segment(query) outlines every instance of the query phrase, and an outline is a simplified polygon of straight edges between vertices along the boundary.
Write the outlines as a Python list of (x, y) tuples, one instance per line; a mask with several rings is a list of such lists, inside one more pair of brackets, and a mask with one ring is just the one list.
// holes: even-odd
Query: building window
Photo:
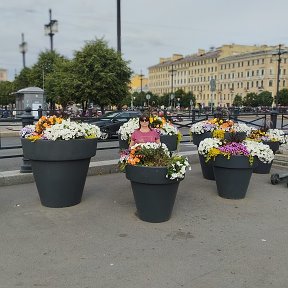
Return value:
[(273, 80), (269, 80), (269, 87), (272, 87), (273, 85)]

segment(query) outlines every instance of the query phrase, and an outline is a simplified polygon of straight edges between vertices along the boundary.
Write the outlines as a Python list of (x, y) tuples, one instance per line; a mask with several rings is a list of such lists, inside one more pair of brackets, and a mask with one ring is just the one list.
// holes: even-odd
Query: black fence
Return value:
[[(288, 113), (279, 113), (275, 111), (271, 112), (263, 113), (235, 113), (227, 115), (228, 118), (232, 120), (259, 128), (265, 126), (271, 128), (278, 128), (288, 132)], [(210, 119), (218, 116), (217, 111), (213, 114), (205, 113), (200, 113), (196, 110), (192, 110), (182, 113), (172, 114), (166, 117), (180, 130), (183, 136), (181, 143), (189, 142), (191, 141), (189, 131), (192, 124), (208, 119)], [(31, 116), (31, 111), (25, 115), (25, 111), (21, 118), (14, 118), (12, 117), (0, 119), (0, 128), (9, 126), (10, 128), (22, 126), (23, 127), (31, 122), (32, 123), (38, 120), (42, 116), (43, 110), (39, 112), (38, 117)], [(99, 142), (113, 143), (113, 145), (108, 147), (100, 147), (96, 149), (99, 150), (120, 149), (117, 137), (111, 139), (103, 140), (99, 139)], [(93, 122), (97, 122), (98, 117), (77, 117), (70, 120), (81, 121), (89, 123)], [(0, 131), (0, 150), (22, 149), (22, 145), (3, 147), (1, 133)], [(22, 153), (2, 156), (0, 154), (0, 159), (23, 157)]]

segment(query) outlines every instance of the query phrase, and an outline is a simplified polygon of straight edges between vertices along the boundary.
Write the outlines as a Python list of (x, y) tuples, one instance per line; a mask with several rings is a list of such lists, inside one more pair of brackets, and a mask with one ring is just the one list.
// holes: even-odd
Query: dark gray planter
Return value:
[(118, 137), (119, 142), (119, 146), (120, 150), (124, 150), (129, 148), (129, 145), (128, 140), (122, 140), (120, 134)]
[(81, 202), (84, 187), (91, 157), (96, 155), (97, 141), (96, 139), (57, 140), (56, 141), (46, 140), (37, 140), (33, 142), (25, 139), (21, 139), (23, 149), (24, 157), (30, 159), (35, 180), (40, 199), (43, 206), (56, 208), (73, 206)]
[(232, 199), (242, 199), (245, 197), (250, 181), (253, 170), (253, 168), (257, 165), (254, 160), (253, 165), (250, 165), (248, 157), (240, 155), (241, 156), (232, 156), (228, 159), (222, 155), (218, 155), (213, 163), (214, 173), (217, 187), (218, 195), (223, 198)]
[(138, 217), (142, 220), (147, 222), (156, 223), (164, 222), (169, 220), (171, 216), (180, 180), (171, 180), (166, 178), (167, 168), (163, 167), (149, 167), (126, 165), (126, 176), (131, 182), (132, 189), (137, 210)]
[(177, 150), (177, 135), (161, 135), (160, 138), (161, 143), (164, 143), (167, 147), (169, 151), (173, 151)]
[(278, 151), (280, 146), (280, 142), (278, 141), (275, 142), (271, 141), (263, 141), (263, 145), (264, 144), (268, 145), (273, 152), (274, 154)]
[(205, 132), (201, 134), (197, 134), (193, 133), (192, 136), (192, 140), (193, 144), (194, 144), (198, 147), (200, 142), (205, 139), (207, 138), (211, 138), (212, 137), (212, 133), (210, 132)]
[(215, 180), (214, 172), (213, 167), (213, 161), (211, 161), (205, 162), (205, 158), (202, 154), (201, 156), (198, 152), (198, 154), (201, 167), (202, 174), (205, 179), (210, 180)]
[(264, 163), (257, 158), (255, 158), (255, 160), (257, 164), (257, 166), (253, 169), (253, 173), (260, 174), (269, 174), (272, 166), (273, 161), (270, 163)]

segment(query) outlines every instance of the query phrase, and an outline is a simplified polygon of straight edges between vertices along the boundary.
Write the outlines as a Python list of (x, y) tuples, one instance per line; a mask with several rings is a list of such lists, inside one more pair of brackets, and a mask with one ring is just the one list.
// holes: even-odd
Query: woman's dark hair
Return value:
[(151, 131), (152, 130), (151, 125), (149, 119), (150, 118), (148, 113), (143, 113), (139, 118), (139, 130), (141, 127), (140, 121), (141, 123), (141, 121), (146, 120), (148, 121), (148, 127)]

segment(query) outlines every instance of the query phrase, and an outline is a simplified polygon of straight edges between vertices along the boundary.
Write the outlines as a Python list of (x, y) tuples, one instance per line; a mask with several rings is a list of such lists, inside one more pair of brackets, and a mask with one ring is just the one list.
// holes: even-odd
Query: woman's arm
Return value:
[(130, 147), (134, 146), (135, 142), (135, 141), (131, 139), (129, 146)]

